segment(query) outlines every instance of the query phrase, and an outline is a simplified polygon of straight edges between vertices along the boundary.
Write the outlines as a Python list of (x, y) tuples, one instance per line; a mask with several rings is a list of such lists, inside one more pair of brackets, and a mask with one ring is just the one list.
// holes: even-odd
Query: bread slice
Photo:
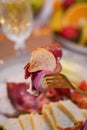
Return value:
[(72, 120), (75, 122), (73, 123), (77, 123), (83, 121), (85, 119), (82, 113), (81, 112), (80, 108), (78, 106), (77, 108), (77, 104), (76, 106), (72, 101), (68, 100), (64, 100), (66, 101), (59, 101), (58, 106), (61, 110), (67, 114), (71, 119)]
[(49, 105), (50, 109), (50, 111), (54, 119), (56, 127), (62, 129), (67, 128), (65, 127), (70, 127), (74, 126), (74, 122), (63, 112), (62, 113), (61, 109), (58, 108), (58, 102), (54, 103), (50, 103)]
[(20, 123), (17, 118), (11, 118), (7, 119), (3, 125), (3, 130), (23, 130), (23, 129)]
[(58, 130), (56, 127), (55, 122), (50, 112), (50, 110), (49, 105), (44, 104), (46, 105), (43, 106), (42, 113), (43, 115), (49, 124), (51, 126), (52, 130)]
[(52, 130), (48, 123), (46, 121), (44, 117), (42, 117), (44, 116), (37, 113), (35, 114), (31, 114), (31, 118), (33, 127), (33, 130)]
[(41, 70), (46, 70), (53, 71), (56, 67), (56, 60), (53, 54), (46, 49), (42, 48), (38, 48), (33, 51), (31, 56), (30, 59), (29, 64), (30, 62), (29, 71), (28, 69), (29, 72), (33, 72)]
[(33, 128), (31, 122), (31, 116), (28, 114), (22, 114), (24, 115), (20, 115), (19, 118), (18, 118), (20, 123), (23, 128), (23, 130), (33, 130)]

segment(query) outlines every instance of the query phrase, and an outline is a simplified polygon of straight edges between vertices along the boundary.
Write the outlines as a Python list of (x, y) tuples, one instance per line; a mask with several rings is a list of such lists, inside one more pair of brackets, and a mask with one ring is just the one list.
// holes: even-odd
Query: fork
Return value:
[(61, 73), (53, 73), (51, 74), (46, 74), (43, 78), (42, 83), (42, 87), (45, 88), (67, 88), (75, 90), (81, 94), (82, 95), (86, 97), (87, 97), (87, 92), (84, 91), (73, 85), (65, 75)]

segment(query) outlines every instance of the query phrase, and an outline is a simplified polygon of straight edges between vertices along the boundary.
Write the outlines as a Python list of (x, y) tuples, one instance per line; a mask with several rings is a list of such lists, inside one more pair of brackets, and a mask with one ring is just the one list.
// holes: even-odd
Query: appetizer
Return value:
[[(30, 130), (28, 129), (35, 130), (42, 130), (46, 129), (49, 130), (85, 130), (87, 127), (87, 98), (77, 92), (73, 90), (61, 88), (48, 88), (44, 89), (42, 85), (42, 80), (45, 75), (45, 74), (56, 73), (54, 72), (60, 73), (62, 69), (61, 61), (62, 55), (62, 48), (60, 44), (58, 43), (54, 43), (48, 45), (44, 47), (36, 48), (32, 53), (29, 61), (25, 66), (24, 68), (25, 72), (25, 79), (29, 79), (31, 83), (22, 83), (8, 82), (5, 87), (6, 92), (7, 96), (5, 95), (4, 94), (3, 98), (6, 96), (9, 101), (8, 108), (11, 113), (7, 113), (8, 109), (5, 114), (6, 118), (9, 116), (10, 118), (6, 119), (2, 125), (2, 129), (5, 130)], [(86, 81), (81, 81), (81, 83), (77, 86), (82, 90), (87, 91), (87, 85)], [(10, 110), (11, 108), (12, 110), (11, 112)], [(5, 110), (3, 113), (4, 114)]]

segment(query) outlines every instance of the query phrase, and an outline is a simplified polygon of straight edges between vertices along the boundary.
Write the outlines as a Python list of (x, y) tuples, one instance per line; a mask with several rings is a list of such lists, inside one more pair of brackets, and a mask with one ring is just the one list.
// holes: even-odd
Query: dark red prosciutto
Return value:
[(28, 113), (36, 111), (39, 112), (41, 112), (42, 106), (45, 104), (49, 104), (50, 102), (51, 101), (56, 102), (54, 101), (59, 101), (61, 99), (66, 96), (67, 99), (67, 96), (65, 95), (69, 95), (69, 90), (55, 89), (54, 88), (48, 89), (44, 92), (46, 93), (39, 93), (39, 95), (37, 96), (32, 95), (28, 92), (27, 91), (28, 87), (29, 89), (29, 84), (23, 83), (15, 83), (9, 82), (11, 83), (7, 83), (7, 87), (8, 93), (9, 98), (14, 107), (20, 112)]
[(11, 102), (16, 109), (20, 112), (27, 112), (29, 113), (35, 111), (40, 111), (43, 105), (43, 104), (47, 104), (51, 101), (47, 98), (42, 94), (41, 94), (37, 96), (32, 95), (28, 92), (27, 91), (28, 87), (29, 89), (29, 84), (23, 83), (7, 83), (7, 85), (8, 95), (11, 101)]
[(52, 53), (55, 57), (55, 58), (59, 60), (60, 58), (61, 60), (62, 54), (62, 49), (61, 44), (57, 42), (57, 43), (50, 44), (44, 47), (46, 49), (50, 51), (51, 53), (52, 51)]
[(35, 103), (35, 98), (37, 97), (30, 95), (27, 91), (28, 87), (29, 89), (29, 84), (21, 83), (16, 84), (18, 83), (7, 83), (8, 95), (11, 100), (12, 104), (15, 106), (17, 110), (21, 111), (30, 112), (30, 111), (35, 109), (35, 106), (36, 108), (34, 101)]

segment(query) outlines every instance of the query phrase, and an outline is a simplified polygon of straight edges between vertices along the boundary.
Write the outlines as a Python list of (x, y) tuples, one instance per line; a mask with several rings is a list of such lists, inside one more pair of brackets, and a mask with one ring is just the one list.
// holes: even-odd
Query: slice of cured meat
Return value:
[(57, 43), (50, 44), (44, 47), (44, 48), (48, 50), (54, 55), (56, 59), (60, 60), (62, 56), (62, 49), (61, 44), (57, 42)]
[(7, 89), (9, 98), (14, 107), (15, 108), (20, 112), (27, 113), (36, 112), (36, 111), (40, 112), (43, 105), (43, 104), (47, 104), (51, 101), (43, 94), (41, 94), (37, 96), (32, 95), (28, 92), (27, 91), (28, 87), (29, 89), (29, 84), (23, 83), (15, 83), (9, 82), (11, 83), (7, 83)]
[(35, 101), (36, 97), (35, 96), (30, 94), (30, 93), (27, 92), (28, 87), (29, 89), (29, 84), (23, 83), (7, 83), (7, 85), (8, 95), (12, 103), (15, 107), (16, 109), (22, 112), (30, 112), (36, 110)]

